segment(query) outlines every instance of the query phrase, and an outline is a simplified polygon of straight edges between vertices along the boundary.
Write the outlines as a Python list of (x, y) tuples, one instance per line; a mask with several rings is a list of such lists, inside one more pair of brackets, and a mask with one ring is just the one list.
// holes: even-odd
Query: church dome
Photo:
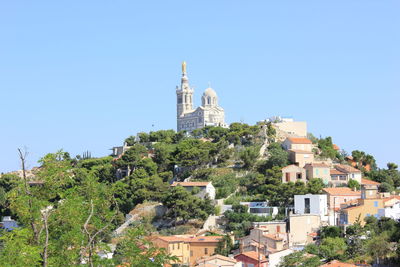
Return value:
[(217, 95), (215, 91), (210, 87), (206, 89), (204, 93), (204, 96), (217, 97)]

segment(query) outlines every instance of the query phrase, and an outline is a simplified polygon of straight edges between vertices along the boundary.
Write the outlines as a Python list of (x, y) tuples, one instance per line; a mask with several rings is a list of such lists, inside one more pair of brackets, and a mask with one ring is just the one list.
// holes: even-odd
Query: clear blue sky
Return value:
[(359, 0), (327, 1), (140, 1), (14, 1), (0, 1), (0, 173), (18, 169), (17, 147), (28, 146), (30, 167), (35, 166), (38, 159), (45, 154), (62, 148), (73, 156), (89, 149), (94, 157), (108, 155), (110, 147), (122, 144), (124, 138), (137, 132), (161, 129), (176, 129), (175, 86), (179, 84), (181, 60), (187, 60), (190, 83), (195, 87), (196, 104), (200, 104), (200, 95), (210, 82), (219, 95), (221, 104), (225, 109), (227, 122), (243, 121), (250, 124), (273, 115), (293, 116), (297, 120), (307, 120), (310, 132), (318, 136), (332, 136), (335, 143), (349, 152), (357, 148), (374, 155), (382, 167), (389, 161), (399, 163), (400, 100), (400, 1)]

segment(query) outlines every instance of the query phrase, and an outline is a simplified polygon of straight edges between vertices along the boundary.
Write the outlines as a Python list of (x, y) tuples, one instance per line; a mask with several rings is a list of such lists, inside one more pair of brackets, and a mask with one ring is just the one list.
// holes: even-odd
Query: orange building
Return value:
[(220, 240), (222, 240), (222, 236), (169, 236), (159, 236), (152, 241), (158, 248), (163, 248), (170, 254), (177, 257), (178, 261), (173, 263), (187, 264), (193, 266), (197, 260), (205, 256), (209, 256), (213, 255), (217, 247)]

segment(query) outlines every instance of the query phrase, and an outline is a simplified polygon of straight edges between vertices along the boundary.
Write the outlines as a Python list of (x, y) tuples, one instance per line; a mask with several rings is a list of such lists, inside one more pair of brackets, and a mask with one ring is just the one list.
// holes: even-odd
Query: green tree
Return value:
[(359, 181), (353, 180), (355, 179), (350, 179), (347, 186), (352, 189), (354, 189), (359, 190), (361, 186), (360, 185), (358, 182)]
[(321, 265), (321, 261), (320, 261), (319, 257), (315, 256), (309, 257), (304, 254), (304, 251), (298, 251), (300, 252), (295, 252), (288, 255), (284, 257), (282, 262), (277, 266), (280, 267), (317, 267)]
[(317, 178), (313, 178), (308, 181), (307, 186), (308, 193), (313, 194), (320, 194), (323, 188), (324, 188), (324, 184), (322, 180), (323, 179)]
[(246, 169), (252, 168), (255, 164), (259, 155), (260, 148), (255, 146), (250, 146), (252, 147), (247, 147), (242, 151), (240, 153), (240, 158), (243, 162), (244, 164), (244, 168), (248, 168)]
[(145, 236), (149, 234), (145, 232), (143, 228), (139, 227), (140, 228), (132, 228), (128, 229), (120, 242), (118, 243), (113, 259), (116, 265), (121, 265), (135, 267), (156, 267), (163, 266), (164, 264), (176, 262), (179, 259), (174, 256), (170, 255), (163, 249), (155, 247), (151, 242), (145, 239)]
[(332, 237), (328, 237), (324, 239), (323, 239), (319, 249), (320, 250), (320, 254), (321, 256), (329, 261), (334, 260), (344, 260), (345, 258), (345, 254), (347, 247), (345, 240), (342, 238), (337, 237), (333, 238)]
[(217, 247), (215, 251), (215, 254), (219, 254), (224, 256), (228, 256), (231, 252), (233, 248), (233, 243), (231, 238), (229, 235), (225, 235), (222, 239), (223, 240), (219, 241)]

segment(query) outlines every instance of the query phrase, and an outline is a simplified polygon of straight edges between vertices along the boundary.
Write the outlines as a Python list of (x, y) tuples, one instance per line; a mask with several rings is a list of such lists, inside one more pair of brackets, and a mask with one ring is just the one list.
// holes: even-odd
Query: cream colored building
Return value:
[(289, 160), (296, 165), (300, 167), (304, 167), (306, 164), (313, 163), (314, 161), (314, 156), (313, 152), (306, 151), (302, 150), (289, 150)]
[(202, 258), (196, 261), (196, 267), (242, 267), (242, 264), (235, 259), (227, 257), (218, 254), (208, 257)]
[(311, 152), (313, 147), (313, 145), (311, 141), (309, 139), (305, 138), (292, 137), (288, 137), (282, 144), (282, 147), (286, 150), (299, 150)]
[(331, 180), (330, 170), (330, 166), (322, 163), (309, 163), (305, 165), (304, 168), (306, 171), (306, 176), (308, 180), (315, 178), (321, 178), (325, 184), (329, 184), (329, 183)]
[(193, 99), (194, 89), (189, 84), (186, 69), (186, 63), (182, 62), (182, 70), (181, 87), (176, 86), (177, 106), (177, 131), (190, 131), (207, 126), (217, 126), (226, 127), (224, 109), (218, 105), (218, 97), (215, 91), (210, 87), (205, 90), (202, 97), (202, 104), (200, 107), (194, 108), (193, 103)]
[(306, 183), (306, 171), (305, 169), (295, 165), (289, 165), (287, 166), (282, 168), (282, 183), (291, 182), (301, 181), (305, 183)]
[(319, 214), (305, 214), (301, 215), (295, 214), (291, 214), (289, 217), (289, 227), (290, 231), (289, 236), (289, 241), (290, 245), (304, 245), (309, 243), (310, 239), (309, 236), (317, 232), (321, 225), (321, 219)]
[(339, 164), (334, 166), (335, 169), (347, 175), (347, 180), (348, 180), (352, 179), (357, 181), (360, 185), (361, 184), (362, 174), (363, 173), (359, 170), (349, 165)]

